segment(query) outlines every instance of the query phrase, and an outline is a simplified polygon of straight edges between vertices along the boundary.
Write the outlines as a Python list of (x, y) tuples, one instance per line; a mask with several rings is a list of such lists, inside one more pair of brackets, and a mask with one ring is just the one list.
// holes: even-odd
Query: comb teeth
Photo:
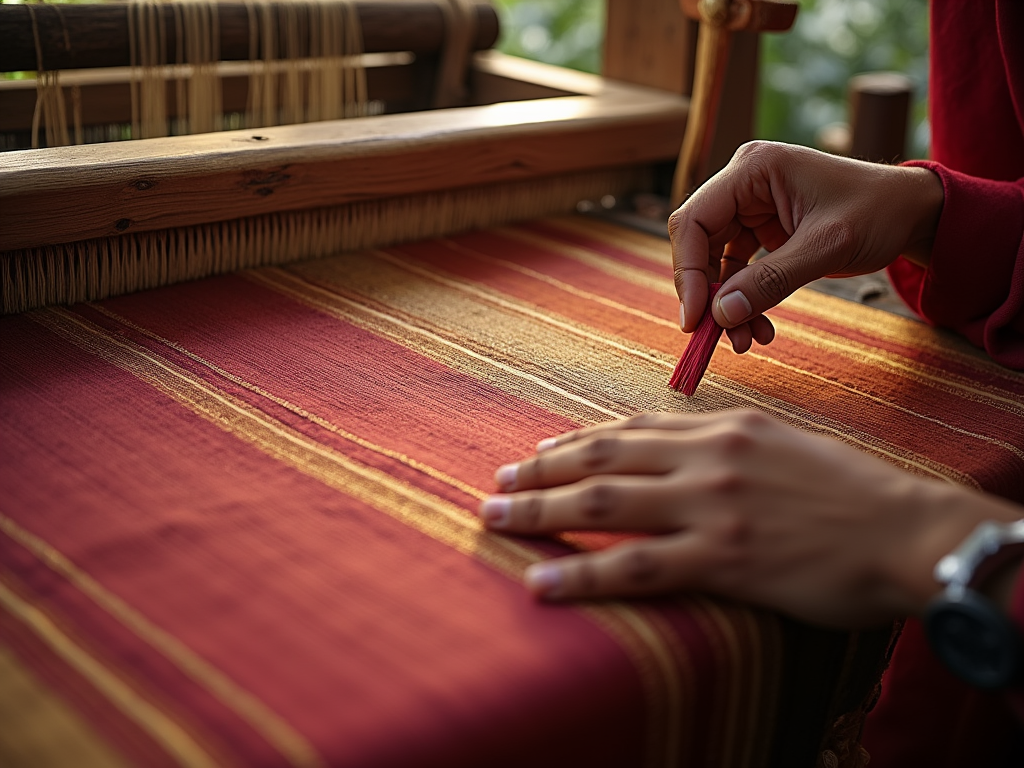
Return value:
[(689, 397), (693, 396), (708, 366), (718, 341), (724, 329), (714, 320), (712, 313), (712, 304), (722, 284), (713, 282), (709, 287), (709, 298), (703, 315), (670, 379), (669, 386)]

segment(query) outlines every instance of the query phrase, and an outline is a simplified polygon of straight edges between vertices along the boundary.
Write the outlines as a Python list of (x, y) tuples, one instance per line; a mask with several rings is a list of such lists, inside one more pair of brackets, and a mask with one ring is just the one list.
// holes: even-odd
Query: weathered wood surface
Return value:
[[(577, 74), (569, 78), (591, 94), (466, 108), (170, 138), (5, 153), (0, 156), (0, 251), (142, 231), (194, 225), (286, 210), (296, 210), (413, 193), (552, 176), (575, 171), (641, 165), (672, 158), (678, 152), (689, 101), (657, 90), (624, 86)], [(492, 53), (485, 68), (494, 76), (507, 63), (510, 77), (517, 71), (516, 61)], [(564, 77), (553, 72), (546, 85), (550, 87)], [(532, 64), (533, 71), (552, 70)]]
[[(0, 6), (0, 71), (34, 71), (39, 69), (33, 31), (33, 15), (38, 30), (42, 52), (42, 69), (50, 70), (130, 66), (127, 3), (105, 3), (84, 5), (25, 4)], [(445, 37), (445, 21), (441, 10), (435, 3), (396, 0), (388, 2), (362, 2), (356, 4), (362, 30), (364, 52), (410, 51), (417, 53), (434, 53), (442, 48)], [(250, 16), (246, 4), (228, 1), (219, 3), (220, 61), (246, 60), (250, 59)], [(489, 3), (475, 3), (476, 18), (474, 50), (490, 49), (496, 41), (499, 31), (497, 13)], [(165, 48), (172, 64), (177, 42), (175, 30), (174, 3), (154, 6), (162, 13)], [(303, 13), (308, 3), (281, 2), (275, 5), (275, 13), (288, 6), (292, 12)], [(298, 56), (308, 56), (310, 52), (300, 49)]]
[(677, 0), (607, 0), (605, 36), (603, 54), (602, 72), (604, 76), (631, 83), (660, 89), (679, 94), (689, 94), (691, 89), (697, 25), (684, 15)]

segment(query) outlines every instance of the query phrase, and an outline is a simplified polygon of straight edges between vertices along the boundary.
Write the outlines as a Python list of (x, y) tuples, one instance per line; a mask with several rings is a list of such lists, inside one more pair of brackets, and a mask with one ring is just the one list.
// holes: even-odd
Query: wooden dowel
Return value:
[[(106, 3), (94, 5), (33, 4), (31, 10), (25, 5), (0, 5), (0, 71), (36, 71), (37, 63), (31, 12), (35, 15), (42, 51), (42, 66), (48, 70), (130, 66), (127, 3)], [(365, 52), (410, 51), (421, 54), (439, 52), (445, 41), (444, 16), (435, 3), (393, 1), (356, 3), (361, 25)], [(225, 61), (250, 59), (250, 31), (248, 7), (240, 2), (219, 3), (220, 59)], [(499, 31), (497, 14), (489, 3), (475, 3), (476, 20), (473, 50), (487, 50), (495, 44)], [(176, 41), (173, 3), (155, 6), (164, 14), (165, 51), (176, 51)], [(276, 11), (285, 6), (304, 14), (310, 4), (291, 2), (274, 3)], [(309, 54), (300, 50), (300, 57)]]
[(849, 87), (851, 136), (850, 156), (875, 162), (896, 163), (906, 156), (907, 129), (914, 85), (908, 76), (894, 72), (877, 72), (858, 75), (850, 79)]

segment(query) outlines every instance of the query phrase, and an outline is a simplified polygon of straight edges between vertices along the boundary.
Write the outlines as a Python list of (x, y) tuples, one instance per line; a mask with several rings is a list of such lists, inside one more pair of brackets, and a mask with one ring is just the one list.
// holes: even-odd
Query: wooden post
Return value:
[(849, 86), (851, 140), (850, 155), (855, 158), (888, 163), (898, 162), (905, 157), (908, 118), (913, 90), (913, 82), (907, 76), (894, 72), (877, 72), (858, 75), (850, 79)]
[[(688, 189), (723, 167), (739, 145), (753, 138), (755, 106), (758, 88), (759, 42), (756, 31), (783, 30), (792, 25), (796, 10), (795, 4), (754, 0), (745, 0), (730, 7), (726, 33), (729, 38), (727, 59), (708, 80), (706, 93), (691, 104), (691, 116), (701, 124), (690, 139), (695, 145), (689, 159), (694, 167), (686, 174)], [(693, 94), (697, 39), (698, 0), (607, 0), (606, 30), (602, 73), (607, 77), (687, 95)], [(714, 134), (705, 140), (699, 135), (709, 131)], [(713, 92), (713, 103), (706, 102)]]
[(606, 77), (681, 94), (689, 94), (692, 84), (697, 25), (682, 13), (678, 0), (607, 0), (606, 21), (602, 74)]

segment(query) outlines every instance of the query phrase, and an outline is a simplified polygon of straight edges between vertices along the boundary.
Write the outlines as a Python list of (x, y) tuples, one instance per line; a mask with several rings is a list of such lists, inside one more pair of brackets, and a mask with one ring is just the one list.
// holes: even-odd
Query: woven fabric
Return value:
[(491, 490), (494, 467), (529, 453), (537, 440), (577, 427), (643, 411), (757, 407), (790, 423), (846, 441), (921, 474), (1024, 499), (1024, 377), (1001, 369), (967, 346), (921, 324), (803, 290), (772, 312), (779, 340), (742, 357), (720, 349), (694, 399), (666, 386), (682, 346), (666, 242), (597, 222), (573, 217), (204, 280), (91, 304), (39, 310), (3, 319), (0, 384), (0, 762), (31, 765), (322, 765), (361, 766), (813, 764), (832, 719), (861, 703), (874, 684), (885, 636), (815, 630), (760, 610), (695, 595), (554, 607), (533, 602), (518, 583), (527, 564), (579, 547), (601, 546), (609, 537), (576, 533), (552, 541), (484, 533), (473, 511)]

